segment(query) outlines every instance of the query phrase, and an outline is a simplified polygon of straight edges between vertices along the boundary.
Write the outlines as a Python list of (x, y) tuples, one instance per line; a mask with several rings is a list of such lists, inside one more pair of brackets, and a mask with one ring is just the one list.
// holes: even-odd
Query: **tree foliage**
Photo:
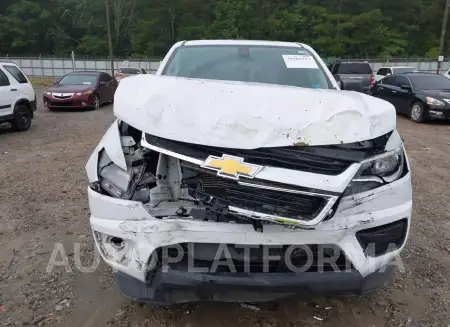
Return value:
[[(324, 56), (358, 57), (362, 58), (380, 56), (436, 56), (445, 0), (374, 0), (370, 1), (352, 0), (0, 0), (0, 53), (12, 55), (67, 55), (73, 50), (80, 54), (88, 56), (108, 56), (108, 46), (105, 7), (105, 1), (109, 1), (112, 24), (112, 36), (115, 54), (119, 56), (143, 56), (162, 57), (175, 41), (187, 39), (264, 39), (303, 42), (311, 45)], [(445, 54), (450, 54), (450, 33), (447, 33)]]

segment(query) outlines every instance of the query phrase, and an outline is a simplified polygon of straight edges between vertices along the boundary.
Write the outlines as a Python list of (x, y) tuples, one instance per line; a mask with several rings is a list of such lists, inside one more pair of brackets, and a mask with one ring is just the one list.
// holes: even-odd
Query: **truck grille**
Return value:
[[(324, 208), (328, 201), (323, 197), (270, 189), (256, 188), (257, 184), (253, 186), (243, 185), (236, 181), (218, 177), (212, 172), (198, 168), (194, 168), (187, 163), (182, 162), (184, 183), (189, 189), (190, 196), (195, 197), (195, 189), (204, 193), (210, 196), (220, 198), (226, 201), (230, 206), (265, 214), (307, 221), (316, 217)], [(192, 176), (187, 178), (184, 176)]]
[(252, 149), (243, 149), (225, 148), (194, 144), (170, 140), (146, 134), (146, 141), (150, 144), (173, 152), (204, 161), (210, 155), (222, 157), (222, 154), (226, 154), (244, 158), (245, 162), (258, 165), (276, 167), (328, 175), (337, 175), (345, 171), (354, 162), (364, 159), (364, 152), (348, 151), (342, 149), (338, 149), (322, 147), (297, 147), (293, 146), (287, 147), (266, 148)]

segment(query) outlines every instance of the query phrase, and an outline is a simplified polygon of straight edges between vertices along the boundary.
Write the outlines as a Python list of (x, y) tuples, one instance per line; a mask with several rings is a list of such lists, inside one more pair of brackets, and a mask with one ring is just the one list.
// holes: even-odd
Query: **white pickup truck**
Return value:
[(407, 238), (411, 219), (412, 197), (410, 168), (402, 141), (396, 129), (396, 113), (391, 103), (360, 93), (340, 89), (362, 89), (362, 85), (338, 83), (314, 50), (305, 44), (268, 41), (201, 41), (179, 41), (167, 54), (156, 75), (139, 75), (122, 81), (115, 96), (114, 112), (117, 118), (97, 146), (86, 165), (91, 226), (96, 245), (104, 260), (114, 269), (118, 285), (123, 295), (136, 301), (164, 304), (192, 301), (267, 301), (300, 293), (359, 294), (379, 288), (390, 278)]

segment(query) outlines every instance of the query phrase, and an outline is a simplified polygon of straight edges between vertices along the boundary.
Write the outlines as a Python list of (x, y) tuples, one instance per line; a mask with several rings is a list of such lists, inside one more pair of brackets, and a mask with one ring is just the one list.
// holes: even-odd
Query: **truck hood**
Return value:
[(368, 140), (378, 137), (394, 130), (396, 123), (395, 109), (390, 103), (361, 93), (337, 90), (324, 90), (252, 83), (206, 80), (150, 75), (140, 75), (122, 80), (115, 96), (114, 114), (120, 119), (143, 132), (164, 138), (190, 143), (221, 147), (248, 149), (267, 147), (322, 145), (349, 143)]

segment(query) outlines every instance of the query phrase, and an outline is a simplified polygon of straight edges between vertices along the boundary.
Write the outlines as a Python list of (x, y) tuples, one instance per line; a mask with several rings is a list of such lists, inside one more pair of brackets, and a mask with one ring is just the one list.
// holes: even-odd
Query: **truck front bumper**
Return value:
[[(264, 232), (257, 232), (252, 224), (206, 222), (192, 219), (158, 219), (151, 216), (148, 209), (140, 202), (119, 199), (104, 195), (88, 188), (89, 203), (91, 212), (90, 222), (96, 245), (102, 257), (115, 271), (119, 288), (125, 296), (136, 300), (160, 303), (170, 303), (202, 300), (233, 301), (263, 301), (301, 293), (360, 294), (382, 285), (392, 274), (392, 266), (397, 267), (399, 255), (403, 248), (409, 232), (412, 204), (410, 172), (404, 177), (392, 183), (367, 192), (341, 198), (333, 218), (320, 223), (313, 229), (294, 229), (280, 225), (264, 225)], [(182, 244), (217, 244), (253, 246), (285, 246), (296, 245), (313, 246), (334, 245), (350, 263), (345, 270), (337, 271), (323, 270), (310, 270), (302, 272), (272, 271), (268, 272), (192, 271), (175, 263), (163, 269), (156, 255), (163, 249)], [(358, 237), (358, 232), (375, 233), (374, 240), (385, 234), (380, 228), (397, 224), (404, 221), (401, 241), (392, 249), (383, 254), (369, 255)]]
[(157, 271), (150, 282), (143, 282), (121, 272), (116, 272), (116, 282), (123, 296), (138, 302), (147, 302), (163, 305), (176, 303), (213, 301), (222, 302), (262, 302), (291, 297), (301, 294), (346, 295), (359, 295), (375, 290), (390, 280), (395, 270), (395, 266), (389, 265), (365, 277), (356, 271), (311, 273), (307, 272), (298, 274), (294, 273), (235, 273), (231, 274), (211, 273), (190, 273), (174, 270), (170, 270), (166, 272)]

